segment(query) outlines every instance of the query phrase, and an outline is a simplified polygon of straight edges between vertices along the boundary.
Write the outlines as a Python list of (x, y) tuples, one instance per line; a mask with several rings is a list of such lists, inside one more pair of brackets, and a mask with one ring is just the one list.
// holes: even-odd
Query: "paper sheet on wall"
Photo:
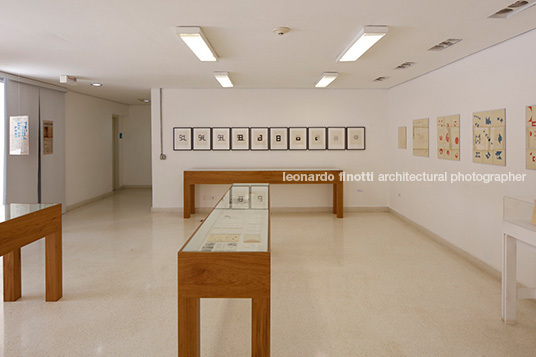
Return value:
[(43, 155), (48, 155), (53, 154), (53, 121), (43, 121)]
[(29, 155), (29, 123), (28, 116), (10, 116), (10, 135), (9, 139), (10, 145), (10, 155)]

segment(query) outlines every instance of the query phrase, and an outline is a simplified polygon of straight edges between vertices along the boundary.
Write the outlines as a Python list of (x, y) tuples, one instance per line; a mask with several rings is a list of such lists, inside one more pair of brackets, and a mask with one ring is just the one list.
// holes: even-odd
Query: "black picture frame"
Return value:
[[(328, 127), (326, 132), (327, 138), (327, 150), (334, 151), (342, 151), (346, 150), (347, 129), (346, 127)], [(335, 129), (339, 129), (342, 130), (342, 137), (343, 141), (342, 148), (336, 148), (334, 147), (332, 142), (331, 141), (330, 131)]]
[[(346, 146), (347, 150), (365, 150), (366, 148), (366, 128), (363, 126), (357, 126), (355, 127), (347, 127), (346, 130)], [(362, 137), (362, 145), (358, 147), (355, 147), (351, 146), (351, 143), (349, 139), (351, 135), (352, 136), (355, 129), (355, 133), (361, 133)]]
[[(251, 127), (249, 136), (250, 142), (250, 150), (255, 151), (268, 151), (270, 147), (270, 128), (266, 127)], [(266, 144), (264, 148), (255, 148), (254, 145), (255, 141), (254, 140), (254, 136), (253, 132), (259, 130), (260, 130), (264, 131), (265, 137), (265, 142)]]
[[(304, 151), (308, 150), (308, 132), (307, 127), (290, 127), (289, 130), (289, 150), (296, 151)], [(304, 138), (304, 148), (299, 148), (293, 147), (294, 140), (293, 139), (293, 131), (299, 131), (297, 130), (302, 131), (303, 129), (303, 133), (302, 137)]]
[[(194, 151), (210, 151), (212, 148), (212, 139), (211, 134), (212, 132), (210, 127), (194, 127), (192, 130), (192, 147)], [(196, 147), (196, 143), (197, 143), (196, 139), (196, 135), (200, 135), (201, 134), (196, 134), (196, 131), (201, 131), (199, 130), (204, 130), (208, 131), (204, 134), (208, 134), (209, 138), (205, 141), (209, 144), (207, 148), (202, 148)]]
[[(211, 142), (212, 151), (230, 151), (231, 149), (231, 128), (229, 127), (215, 127), (211, 128), (211, 133), (212, 137)], [(227, 141), (227, 146), (224, 148), (218, 148), (215, 144), (215, 139), (217, 135), (222, 135), (218, 133), (221, 130), (227, 131), (227, 136), (228, 140)]]
[[(250, 149), (250, 141), (249, 137), (250, 137), (249, 127), (232, 127), (231, 130), (231, 150), (236, 151), (249, 151)], [(240, 147), (235, 143), (235, 137), (234, 133), (238, 130), (245, 130), (245, 133), (246, 131), (248, 137), (243, 141), (245, 142), (247, 146), (246, 148)]]
[[(192, 128), (190, 127), (173, 127), (173, 151), (191, 151), (193, 147), (193, 137)], [(177, 141), (177, 133), (179, 130), (184, 131), (188, 131), (188, 133), (184, 133), (189, 139), (189, 147), (187, 148), (178, 148)]]
[[(327, 150), (327, 128), (325, 127), (308, 127), (307, 130), (307, 140), (308, 150), (315, 151)], [(321, 136), (323, 137), (323, 147), (318, 148), (313, 145), (311, 145), (315, 143), (311, 143), (312, 138), (311, 131), (316, 129), (320, 129), (324, 132)]]
[[(269, 128), (270, 136), (270, 142), (269, 149), (272, 151), (288, 151), (289, 149), (289, 128), (287, 127), (271, 127)], [(275, 148), (274, 149), (272, 140), (279, 134), (274, 134), (274, 130), (278, 130), (284, 131), (285, 135), (285, 144), (280, 148)]]

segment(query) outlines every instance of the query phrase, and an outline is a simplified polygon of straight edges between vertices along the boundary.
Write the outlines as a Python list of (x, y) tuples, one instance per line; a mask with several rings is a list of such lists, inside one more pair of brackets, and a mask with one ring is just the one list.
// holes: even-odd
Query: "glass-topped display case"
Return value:
[(503, 221), (511, 223), (536, 232), (536, 197), (504, 197), (503, 212)]
[(268, 251), (269, 218), (269, 184), (234, 184), (225, 194), (186, 244), (181, 251), (186, 252), (264, 252)]

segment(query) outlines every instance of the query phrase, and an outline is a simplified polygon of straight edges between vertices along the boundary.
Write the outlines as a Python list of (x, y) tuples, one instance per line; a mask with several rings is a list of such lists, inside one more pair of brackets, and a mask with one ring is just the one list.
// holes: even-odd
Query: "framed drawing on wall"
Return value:
[(289, 146), (290, 150), (307, 150), (307, 128), (303, 127), (291, 127), (289, 130)]
[(250, 141), (251, 139), (250, 146), (251, 150), (268, 150), (269, 148), (269, 129), (267, 128), (250, 128)]
[(211, 128), (193, 128), (193, 150), (204, 151), (211, 150)]
[(274, 127), (276, 128), (270, 128), (270, 149), (273, 150), (288, 150), (288, 128), (278, 127)]
[(346, 129), (343, 127), (328, 127), (327, 130), (328, 141), (327, 146), (328, 150), (346, 150)]
[(192, 129), (183, 127), (174, 127), (173, 130), (173, 151), (179, 151), (192, 150)]
[(365, 127), (347, 127), (347, 150), (365, 150)]
[(312, 127), (308, 128), (308, 146), (309, 150), (325, 150), (326, 148), (326, 128), (324, 127)]
[(230, 150), (230, 128), (212, 128), (212, 150), (219, 151), (226, 151)]
[(231, 149), (234, 150), (249, 150), (249, 128), (231, 128)]

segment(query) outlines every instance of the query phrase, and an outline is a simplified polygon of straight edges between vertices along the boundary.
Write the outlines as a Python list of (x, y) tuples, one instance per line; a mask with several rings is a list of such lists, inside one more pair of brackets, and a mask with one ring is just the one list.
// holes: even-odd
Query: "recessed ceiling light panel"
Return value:
[(318, 88), (324, 88), (326, 87), (338, 77), (338, 72), (325, 72), (322, 74), (322, 78), (316, 83), (315, 87)]
[(522, 0), (514, 2), (507, 7), (498, 11), (488, 18), (492, 18), (505, 19), (517, 14), (530, 8), (536, 5), (536, 1), (529, 1)]
[(379, 82), (387, 80), (390, 77), (381, 76), (379, 77), (378, 77), (375, 79), (374, 80), (375, 82)]
[(431, 51), (440, 51), (450, 47), (457, 43), (461, 41), (461, 39), (448, 39), (444, 41), (443, 41), (436, 45), (428, 49)]
[(406, 69), (416, 64), (415, 62), (405, 62), (401, 64), (394, 69)]
[(214, 74), (215, 77), (222, 87), (227, 88), (233, 87), (233, 83), (231, 81), (229, 77), (228, 72), (224, 71), (215, 71)]
[(344, 62), (357, 60), (360, 57), (382, 38), (383, 38), (388, 31), (388, 26), (365, 26), (358, 34), (354, 39), (337, 58), (336, 61)]
[(176, 30), (177, 35), (179, 36), (198, 58), (201, 61), (217, 61), (217, 56), (215, 52), (209, 42), (206, 38), (200, 27), (177, 27)]

